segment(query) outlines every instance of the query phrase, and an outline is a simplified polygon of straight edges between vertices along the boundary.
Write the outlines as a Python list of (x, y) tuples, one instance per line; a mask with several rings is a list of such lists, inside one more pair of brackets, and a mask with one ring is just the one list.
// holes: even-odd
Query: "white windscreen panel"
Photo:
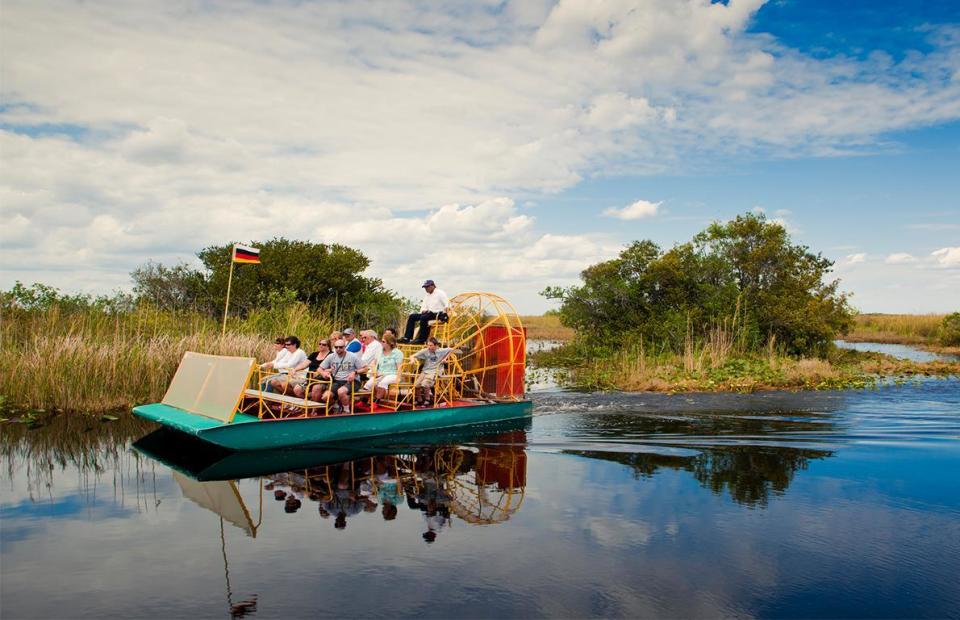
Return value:
[(186, 352), (161, 403), (190, 412), (226, 422), (232, 421), (242, 394), (247, 385), (252, 370), (256, 362), (253, 358), (220, 356)]

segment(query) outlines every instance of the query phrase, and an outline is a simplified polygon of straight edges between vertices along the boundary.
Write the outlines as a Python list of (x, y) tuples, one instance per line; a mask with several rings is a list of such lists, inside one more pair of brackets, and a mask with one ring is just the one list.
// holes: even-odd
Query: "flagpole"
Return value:
[(230, 267), (224, 313), (222, 328), (222, 336), (225, 335), (226, 322), (231, 290), (233, 270), (234, 270), (234, 260), (235, 248), (231, 250)]

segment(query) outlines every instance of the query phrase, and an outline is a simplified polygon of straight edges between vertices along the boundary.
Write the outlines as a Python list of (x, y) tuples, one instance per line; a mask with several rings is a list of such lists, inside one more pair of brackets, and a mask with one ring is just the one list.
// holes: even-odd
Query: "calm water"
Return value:
[[(960, 615), (960, 380), (928, 380), (864, 392), (742, 395), (636, 395), (567, 393), (546, 389), (535, 393), (535, 418), (525, 425), (419, 437), (398, 443), (268, 454), (245, 460), (172, 442), (133, 418), (103, 423), (61, 418), (41, 428), (2, 425), (0, 615), (4, 617), (514, 617), (655, 616), (668, 617), (943, 617)], [(302, 505), (274, 499), (278, 491), (296, 496)]]
[(887, 354), (899, 358), (918, 362), (941, 361), (960, 361), (960, 355), (949, 353), (935, 353), (907, 345), (865, 342), (848, 342), (839, 340), (834, 343), (841, 348), (863, 351), (872, 351)]

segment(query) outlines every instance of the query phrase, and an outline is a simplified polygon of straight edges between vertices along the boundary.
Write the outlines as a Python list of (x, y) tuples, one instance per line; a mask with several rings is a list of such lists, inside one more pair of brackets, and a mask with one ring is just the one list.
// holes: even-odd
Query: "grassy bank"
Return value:
[(841, 350), (834, 351), (827, 359), (811, 358), (794, 358), (774, 352), (736, 354), (709, 346), (691, 347), (683, 354), (664, 352), (652, 354), (639, 346), (614, 351), (590, 348), (581, 344), (574, 343), (557, 349), (534, 354), (533, 361), (538, 367), (558, 369), (558, 381), (562, 384), (589, 389), (668, 392), (713, 391), (749, 392), (773, 389), (829, 389), (866, 387), (888, 378), (896, 380), (919, 376), (960, 376), (960, 362), (938, 362), (920, 363), (897, 359), (883, 354)]
[(297, 335), (307, 347), (322, 335), (328, 335), (334, 327), (334, 321), (310, 313), (303, 305), (294, 305), (282, 310), (257, 312), (243, 320), (232, 319), (224, 336), (217, 321), (198, 313), (173, 313), (146, 306), (124, 313), (109, 313), (92, 310), (63, 313), (56, 308), (43, 312), (6, 310), (0, 318), (0, 395), (6, 409), (54, 409), (89, 411), (104, 411), (161, 400), (184, 352), (188, 350), (214, 354), (250, 356), (263, 360), (273, 358), (273, 338), (284, 335)]
[(559, 317), (555, 315), (541, 315), (537, 316), (520, 316), (522, 323), (527, 330), (527, 339), (542, 340), (561, 341), (565, 342), (570, 340), (575, 336), (575, 331), (571, 328), (561, 325)]
[(884, 314), (863, 314), (856, 316), (853, 329), (843, 339), (852, 342), (872, 342), (906, 344), (931, 344), (936, 343), (938, 336), (938, 331), (945, 315), (930, 314), (926, 315)]

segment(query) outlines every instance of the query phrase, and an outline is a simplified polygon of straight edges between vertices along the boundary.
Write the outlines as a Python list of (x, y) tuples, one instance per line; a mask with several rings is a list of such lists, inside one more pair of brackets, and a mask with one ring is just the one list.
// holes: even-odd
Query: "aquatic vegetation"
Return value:
[(797, 358), (773, 351), (766, 354), (744, 353), (729, 350), (724, 353), (709, 345), (691, 345), (683, 355), (665, 351), (651, 353), (640, 346), (611, 349), (591, 346), (577, 341), (556, 349), (532, 354), (531, 359), (536, 366), (557, 368), (566, 371), (558, 377), (561, 383), (586, 389), (671, 392), (708, 391), (750, 392), (769, 389), (860, 389), (873, 386), (886, 378), (907, 378), (921, 376), (960, 376), (960, 362), (920, 362), (898, 359), (888, 355), (848, 350), (836, 350), (827, 358)]

